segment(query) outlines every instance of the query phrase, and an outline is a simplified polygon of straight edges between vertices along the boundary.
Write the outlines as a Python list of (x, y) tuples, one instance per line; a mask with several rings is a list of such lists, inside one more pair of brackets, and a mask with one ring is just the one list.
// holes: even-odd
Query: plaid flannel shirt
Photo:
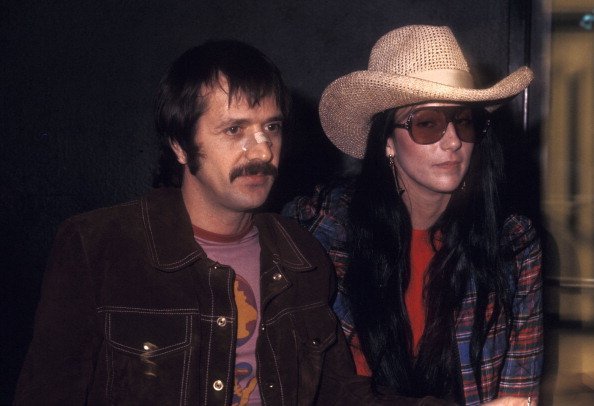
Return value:
[[(504, 238), (511, 242), (515, 253), (514, 274), (509, 276), (515, 291), (513, 302), (513, 326), (509, 332), (502, 318), (490, 330), (483, 349), (481, 382), (484, 402), (503, 396), (538, 397), (539, 385), (543, 359), (543, 349), (541, 251), (533, 226), (527, 218), (515, 215), (506, 219), (503, 232)], [(334, 310), (339, 318), (353, 354), (360, 351), (346, 300), (346, 292), (341, 283), (349, 262), (346, 244), (347, 238), (346, 221), (353, 184), (348, 183), (333, 188), (317, 186), (313, 197), (298, 197), (284, 207), (283, 214), (296, 219), (316, 237), (327, 251), (335, 266), (338, 279), (338, 292), (334, 305)], [(470, 361), (470, 339), (473, 321), (473, 311), (476, 299), (475, 286), (471, 282), (457, 318), (456, 335), (465, 402), (468, 406), (480, 404), (477, 387)]]

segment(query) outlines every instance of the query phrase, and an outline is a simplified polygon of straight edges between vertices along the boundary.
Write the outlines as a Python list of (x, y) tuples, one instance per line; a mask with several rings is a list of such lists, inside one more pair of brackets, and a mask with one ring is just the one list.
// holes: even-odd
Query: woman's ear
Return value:
[(388, 137), (388, 138), (386, 141), (386, 148), (385, 146), (386, 156), (388, 157), (392, 156), (393, 157), (395, 156), (396, 148), (395, 150), (394, 139), (393, 137)]
[(178, 162), (183, 165), (187, 164), (187, 156), (185, 152), (178, 142), (171, 139), (169, 139), (169, 144), (172, 150), (176, 156)]

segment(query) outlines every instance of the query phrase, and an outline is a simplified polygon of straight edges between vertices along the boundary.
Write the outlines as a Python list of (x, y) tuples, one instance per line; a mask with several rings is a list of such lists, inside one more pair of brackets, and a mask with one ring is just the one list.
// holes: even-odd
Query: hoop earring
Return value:
[(460, 191), (464, 191), (466, 188), (466, 182), (467, 181), (463, 180), (462, 185), (460, 187)]
[(395, 163), (394, 160), (394, 156), (391, 154), (389, 154), (388, 157), (388, 163), (390, 167), (394, 167)]

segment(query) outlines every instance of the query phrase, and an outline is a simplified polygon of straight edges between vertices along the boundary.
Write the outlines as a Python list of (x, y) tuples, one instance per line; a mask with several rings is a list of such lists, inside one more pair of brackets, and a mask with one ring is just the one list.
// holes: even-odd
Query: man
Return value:
[(317, 242), (297, 224), (272, 214), (254, 214), (254, 210), (265, 202), (277, 172), (284, 122), (288, 114), (287, 93), (277, 68), (256, 49), (235, 41), (208, 42), (181, 55), (160, 84), (156, 107), (156, 124), (159, 133), (179, 164), (181, 188), (158, 188), (140, 200), (72, 217), (61, 226), (50, 258), (36, 320), (34, 337), (22, 370), (15, 400), (15, 404), (156, 404), (160, 405), (233, 404), (358, 404), (370, 396), (368, 384), (355, 376), (351, 358), (329, 303), (334, 293), (331, 265)]

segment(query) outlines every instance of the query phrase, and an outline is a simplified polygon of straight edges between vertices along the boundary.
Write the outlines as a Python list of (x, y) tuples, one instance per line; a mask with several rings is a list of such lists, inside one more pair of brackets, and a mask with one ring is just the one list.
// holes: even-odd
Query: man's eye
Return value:
[(230, 134), (231, 135), (235, 135), (240, 133), (241, 129), (241, 127), (239, 126), (233, 126), (226, 129), (226, 133)]
[(280, 132), (282, 129), (282, 124), (280, 123), (270, 123), (265, 126), (266, 131), (269, 132)]

